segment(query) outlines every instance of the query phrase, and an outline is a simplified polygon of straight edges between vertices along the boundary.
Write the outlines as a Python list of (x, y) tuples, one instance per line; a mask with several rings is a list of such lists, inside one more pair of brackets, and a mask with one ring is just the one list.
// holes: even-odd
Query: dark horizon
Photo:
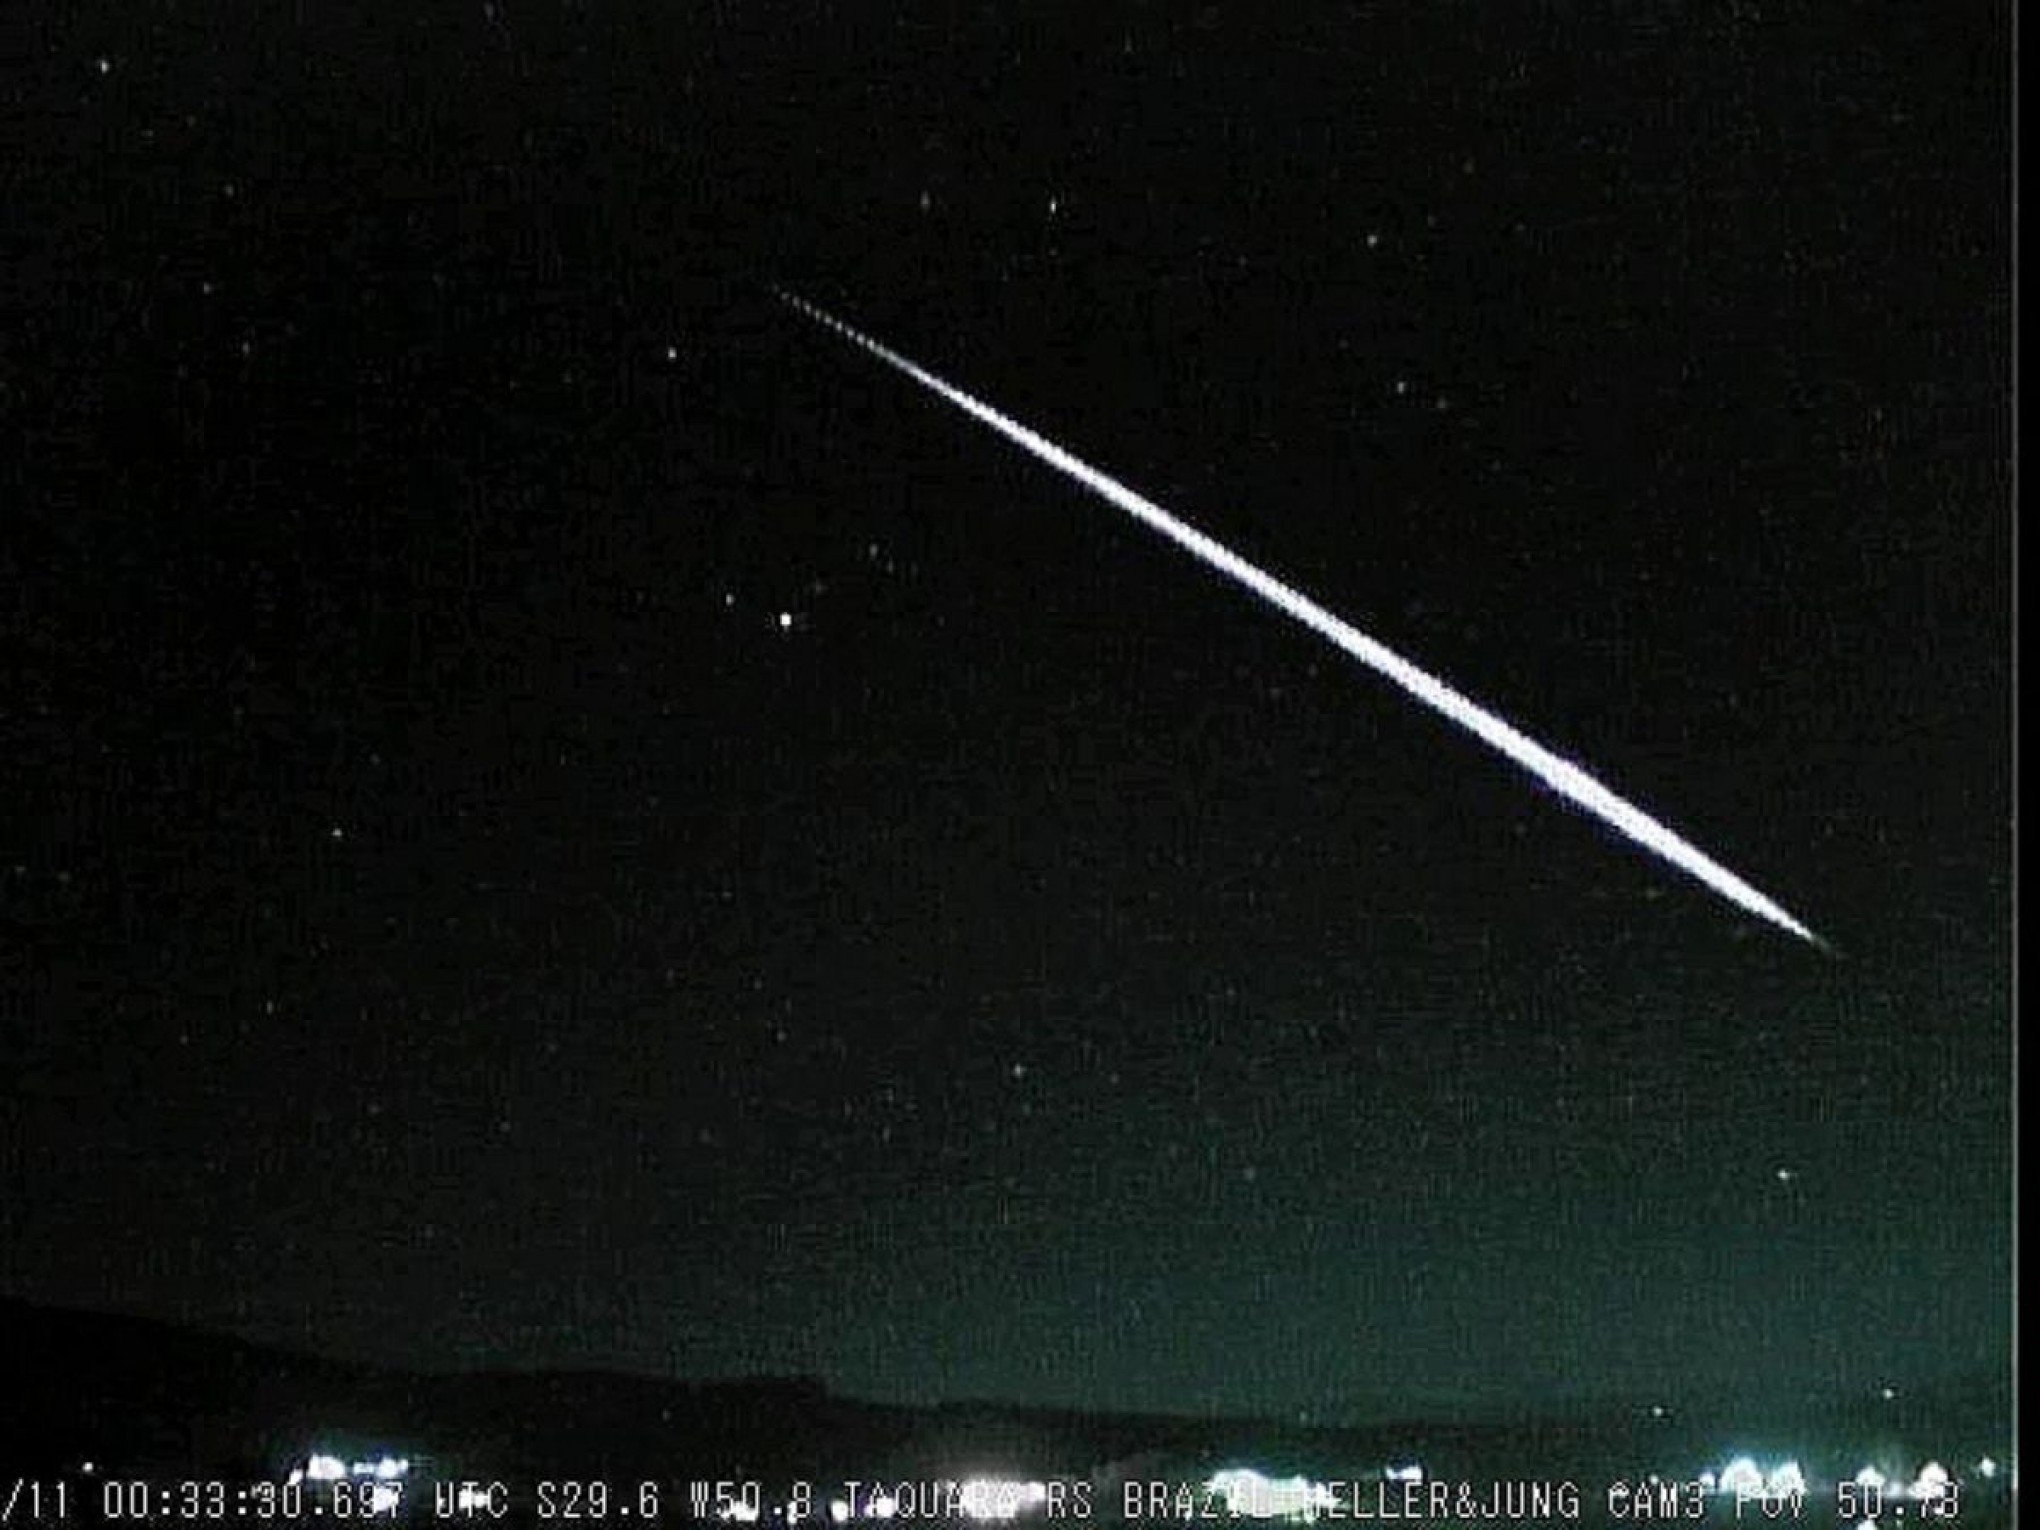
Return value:
[[(1995, 1371), (1948, 1377), (1904, 1396), (1816, 1395), (1758, 1400), (1743, 1394), (1685, 1398), (1677, 1408), (1638, 1408), (1629, 1398), (1563, 1399), (1534, 1407), (1504, 1406), (1468, 1410), (1372, 1407), (1343, 1416), (1227, 1415), (1169, 1409), (1093, 1410), (970, 1396), (912, 1405), (845, 1392), (814, 1375), (766, 1374), (679, 1377), (623, 1370), (526, 1367), (475, 1369), (393, 1366), (304, 1350), (222, 1330), (133, 1314), (44, 1306), (0, 1296), (0, 1323), (45, 1404), (55, 1403), (60, 1378), (99, 1408), (166, 1408), (161, 1421), (174, 1424), (179, 1402), (196, 1420), (249, 1407), (249, 1422), (269, 1432), (292, 1415), (327, 1403), (355, 1423), (325, 1429), (335, 1437), (362, 1433), (364, 1409), (398, 1415), (405, 1437), (430, 1433), (434, 1401), (456, 1416), (489, 1401), (479, 1382), (577, 1389), (613, 1400), (613, 1425), (649, 1426), (648, 1399), (685, 1399), (712, 1407), (752, 1397), (811, 1415), (786, 1426), (788, 1437), (830, 1438), (847, 1420), (980, 1420), (998, 1427), (1056, 1420), (1106, 1429), (1208, 1424), (1265, 1428), (1271, 1440), (1392, 1438), (1480, 1441), (1518, 1430), (1588, 1430), (1587, 1439), (1705, 1435), (1723, 1447), (1765, 1436), (1836, 1449), (1839, 1437), (1870, 1432), (1892, 1445), (2011, 1429), (2011, 1374)], [(5, 1416), (17, 1432), (66, 1416), (60, 1405)], [(158, 1375), (179, 1377), (176, 1392), (153, 1391)]]
[[(16, 110), (28, 129), (0, 397), (24, 444), (0, 491), (18, 510), (0, 562), (24, 682), (0, 715), (11, 952), (0, 1030), (0, 1296), (145, 1314), (385, 1364), (814, 1375), (852, 1397), (1294, 1418), (1394, 1395), (1467, 1410), (1724, 1395), (1865, 1396), (2008, 1368), (2013, 1326), (2009, 18), (2002, 8), (1830, 18), (1793, 11), (1268, 16), (1107, 8), (1029, 23), (773, 6), (692, 16), (563, 0), (448, 13), (80, 7), (38, 27)], [(1828, 956), (1725, 904), (1123, 516), (774, 299), (789, 288), (1115, 475), (1605, 779), (1835, 942)]]

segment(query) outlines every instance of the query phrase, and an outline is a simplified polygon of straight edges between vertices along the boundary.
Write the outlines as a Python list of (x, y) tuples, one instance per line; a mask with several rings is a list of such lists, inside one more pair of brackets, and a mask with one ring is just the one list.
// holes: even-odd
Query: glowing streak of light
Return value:
[(1093, 466), (794, 293), (775, 288), (782, 302), (948, 401), (1268, 602), (1518, 764), (1566, 799), (1749, 912), (1825, 950), (1827, 943), (1782, 907), (1662, 823), (1572, 763), (1298, 591)]

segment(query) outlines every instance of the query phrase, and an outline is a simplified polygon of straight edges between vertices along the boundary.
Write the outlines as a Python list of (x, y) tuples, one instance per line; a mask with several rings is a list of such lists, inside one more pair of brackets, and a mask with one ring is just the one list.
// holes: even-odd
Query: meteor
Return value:
[(1112, 477), (791, 291), (774, 287), (775, 294), (790, 308), (918, 383), (1130, 515), (1311, 630), (1522, 767), (1562, 797), (1750, 913), (1826, 951), (1827, 943), (1782, 907), (1635, 804), (1612, 791), (1584, 769), (1534, 741), (1517, 728), (1311, 599)]

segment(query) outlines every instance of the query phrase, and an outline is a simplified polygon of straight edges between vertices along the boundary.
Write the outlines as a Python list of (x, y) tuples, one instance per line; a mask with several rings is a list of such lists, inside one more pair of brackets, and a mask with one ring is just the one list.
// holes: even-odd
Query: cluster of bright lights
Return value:
[[(411, 1467), (408, 1458), (396, 1458), (385, 1455), (374, 1461), (358, 1460), (350, 1464), (335, 1456), (319, 1453), (309, 1457), (304, 1466), (293, 1470), (288, 1479), (293, 1485), (301, 1481), (331, 1482), (354, 1478), (389, 1484), (406, 1475)], [(395, 1502), (395, 1490), (391, 1490), (391, 1503)]]
[[(1272, 1478), (1254, 1468), (1233, 1468), (1220, 1471), (1207, 1480), (1206, 1491), (1223, 1499), (1228, 1513), (1235, 1518), (1276, 1519), (1310, 1522), (1340, 1510), (1338, 1498), (1332, 1485), (1299, 1475)], [(1384, 1468), (1385, 1481), (1406, 1484), (1422, 1484), (1427, 1478), (1422, 1465), (1412, 1462)]]
[(1230, 1468), (1214, 1474), (1206, 1484), (1207, 1490), (1224, 1498), (1229, 1512), (1236, 1517), (1297, 1519), (1314, 1520), (1320, 1511), (1331, 1508), (1334, 1502), (1329, 1487), (1300, 1476), (1272, 1479), (1251, 1468)]
[[(1223, 1500), (1230, 1515), (1240, 1518), (1312, 1522), (1336, 1505), (1331, 1487), (1300, 1475), (1275, 1478), (1249, 1467), (1232, 1467), (1213, 1474), (1205, 1489)], [(352, 1480), (365, 1482), (371, 1512), (392, 1513), (401, 1501), (400, 1482), (411, 1470), (409, 1458), (390, 1456), (350, 1461), (328, 1453), (314, 1453), (289, 1474), (290, 1482), (331, 1483)], [(1787, 1500), (1806, 1496), (1807, 1478), (1797, 1460), (1786, 1459), (1767, 1468), (1743, 1454), (1716, 1471), (1702, 1471), (1697, 1480), (1704, 1491), (1749, 1500)], [(1043, 1481), (972, 1477), (956, 1484), (961, 1512), (972, 1521), (1002, 1523), (1039, 1509), (1050, 1495)], [(1880, 1496), (1888, 1491), (1918, 1503), (1945, 1500), (1957, 1485), (1947, 1467), (1930, 1459), (1904, 1484), (1874, 1463), (1861, 1466), (1850, 1479), (1858, 1487)], [(834, 1498), (826, 1505), (827, 1520), (840, 1527), (856, 1519), (886, 1523), (903, 1512), (898, 1497), (882, 1490), (873, 1494), (860, 1515), (845, 1498)], [(1427, 1479), (1422, 1465), (1413, 1462), (1384, 1467), (1383, 1478), (1390, 1483), (1419, 1484)], [(762, 1517), (758, 1506), (740, 1501), (723, 1506), (718, 1517), (726, 1522), (749, 1525)], [(2005, 1468), (1987, 1454), (1976, 1461), (1974, 1471), (1985, 1480), (1995, 1479)], [(780, 1508), (773, 1516), (792, 1522), (798, 1513)], [(483, 1506), (462, 1501), (463, 1510)], [(473, 1491), (463, 1485), (463, 1500)]]
[[(1928, 1460), (1909, 1482), (1898, 1488), (1892, 1478), (1874, 1464), (1866, 1464), (1857, 1471), (1852, 1480), (1858, 1486), (1872, 1491), (1880, 1495), (1895, 1488), (1903, 1497), (1916, 1501), (1936, 1501), (1947, 1496), (1953, 1485), (1951, 1474), (1938, 1460)], [(1987, 1480), (1994, 1478), (2000, 1469), (1999, 1464), (1987, 1454), (1976, 1462), (1976, 1472)]]
[(1937, 1461), (1931, 1460), (1921, 1467), (1914, 1480), (1907, 1488), (1907, 1496), (1917, 1501), (1933, 1501), (1944, 1497), (1949, 1490), (1950, 1476), (1946, 1468)]
[[(1333, 1487), (1298, 1474), (1274, 1478), (1252, 1467), (1229, 1467), (1210, 1476), (1204, 1489), (1223, 1503), (1230, 1518), (1316, 1522), (1338, 1507)], [(1750, 1455), (1740, 1455), (1718, 1470), (1701, 1471), (1696, 1479), (1704, 1491), (1751, 1501), (1804, 1501), (1810, 1491), (1807, 1475), (1797, 1459), (1778, 1460), (1766, 1467)], [(1039, 1482), (973, 1477), (958, 1484), (961, 1511), (968, 1520), (1005, 1523), (1041, 1506), (1048, 1497), (1046, 1485)], [(1931, 1459), (1904, 1486), (1873, 1463), (1862, 1466), (1853, 1476), (1854, 1485), (1882, 1496), (1887, 1490), (1918, 1502), (1944, 1499), (1955, 1487), (1949, 1471)], [(880, 1490), (858, 1511), (843, 1497), (827, 1503), (827, 1518), (837, 1527), (856, 1521), (890, 1521), (910, 1513), (894, 1495)], [(1388, 1483), (1420, 1484), (1428, 1480), (1421, 1464), (1411, 1462), (1383, 1467), (1383, 1479)], [(721, 1518), (747, 1523), (759, 1517), (756, 1510), (734, 1506), (723, 1511)], [(1993, 1479), (2005, 1468), (1987, 1455), (1975, 1464), (1978, 1475)], [(1654, 1486), (1668, 1480), (1652, 1473), (1647, 1480)]]
[[(1807, 1479), (1797, 1462), (1788, 1460), (1766, 1472), (1749, 1456), (1739, 1456), (1718, 1473), (1700, 1472), (1698, 1480), (1706, 1491), (1749, 1499), (1781, 1499), (1808, 1493)], [(1874, 1463), (1865, 1463), (1849, 1478), (1853, 1485), (1881, 1498), (1887, 1493), (1917, 1502), (1933, 1502), (1947, 1498), (1958, 1486), (1952, 1474), (1939, 1460), (1929, 1460), (1908, 1481)], [(1984, 1455), (1975, 1462), (1975, 1474), (1986, 1480), (1994, 1480), (2004, 1468), (1994, 1457)]]
[(1776, 1465), (1767, 1473), (1749, 1456), (1740, 1456), (1732, 1461), (1718, 1474), (1702, 1472), (1699, 1481), (1704, 1489), (1745, 1499), (1783, 1499), (1806, 1494), (1807, 1481), (1797, 1461), (1788, 1460)]
[(1727, 1465), (1719, 1474), (1703, 1473), (1701, 1479), (1703, 1486), (1725, 1495), (1753, 1496), (1761, 1492), (1763, 1474), (1750, 1457), (1738, 1457)]

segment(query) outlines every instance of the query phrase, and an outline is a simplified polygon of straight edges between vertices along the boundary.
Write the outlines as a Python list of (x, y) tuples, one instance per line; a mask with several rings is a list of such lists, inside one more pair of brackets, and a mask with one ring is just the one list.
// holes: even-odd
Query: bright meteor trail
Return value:
[(775, 288), (784, 303), (947, 400), (1275, 606), (1523, 767), (1565, 798), (1749, 912), (1825, 950), (1827, 943), (1783, 908), (1643, 810), (1608, 788), (1580, 767), (1545, 748), (1508, 723), (1299, 592), (1103, 472), (795, 294)]

